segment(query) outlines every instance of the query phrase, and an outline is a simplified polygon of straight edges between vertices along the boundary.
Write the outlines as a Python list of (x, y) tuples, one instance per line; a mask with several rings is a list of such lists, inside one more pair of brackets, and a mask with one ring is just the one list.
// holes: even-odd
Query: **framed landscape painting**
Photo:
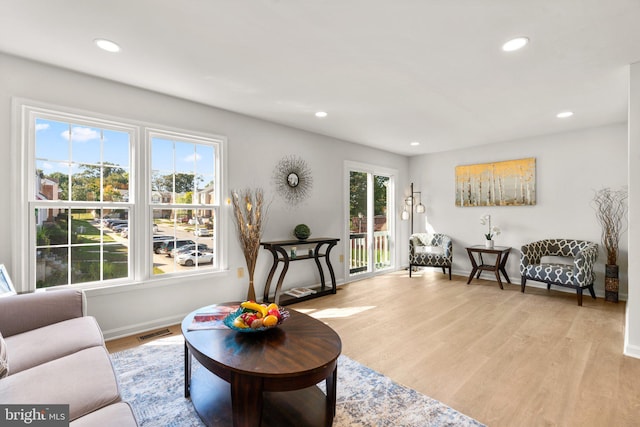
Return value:
[(536, 166), (535, 157), (522, 159), (496, 162), (470, 165), (456, 166), (455, 176), (456, 194), (456, 206), (466, 207), (471, 206), (520, 206), (536, 204)]

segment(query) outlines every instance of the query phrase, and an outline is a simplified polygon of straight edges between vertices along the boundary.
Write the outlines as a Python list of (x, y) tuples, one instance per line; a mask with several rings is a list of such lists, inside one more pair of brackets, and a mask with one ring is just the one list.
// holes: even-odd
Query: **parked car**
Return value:
[(214, 258), (213, 253), (202, 252), (196, 251), (191, 251), (179, 254), (175, 258), (177, 263), (187, 266), (192, 266), (196, 264), (196, 259), (198, 264), (212, 263)]
[(117, 226), (123, 225), (126, 226), (128, 225), (128, 220), (112, 220), (107, 222), (107, 227), (113, 229)]
[(166, 241), (174, 240), (172, 236), (164, 235), (154, 235), (153, 238), (153, 249), (154, 253), (159, 254), (160, 252), (161, 245)]
[(210, 248), (205, 244), (201, 243), (196, 245), (197, 244), (187, 244), (183, 246), (176, 248), (174, 248), (171, 252), (174, 257), (179, 254), (188, 252), (196, 250), (203, 252), (212, 252), (211, 248)]
[(196, 228), (194, 231), (194, 235), (200, 237), (204, 237), (211, 236), (213, 235), (213, 231), (212, 229), (204, 228)]
[(159, 253), (165, 253), (168, 257), (172, 257), (172, 249), (177, 248), (190, 244), (195, 244), (194, 240), (186, 239), (180, 239), (174, 240), (163, 241), (160, 246)]
[(128, 238), (128, 227), (124, 227), (120, 232), (120, 236), (124, 238)]
[(117, 224), (112, 227), (112, 229), (114, 232), (121, 233), (123, 229), (128, 228), (128, 222), (123, 223)]
[(106, 218), (102, 220), (102, 225), (110, 228), (112, 223), (114, 222), (123, 221), (125, 221), (119, 218)]

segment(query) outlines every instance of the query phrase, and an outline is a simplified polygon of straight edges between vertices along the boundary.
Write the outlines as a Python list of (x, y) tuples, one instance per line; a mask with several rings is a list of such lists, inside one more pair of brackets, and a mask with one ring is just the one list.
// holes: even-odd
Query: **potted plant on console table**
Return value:
[(607, 259), (605, 269), (605, 301), (618, 302), (619, 282), (619, 267), (617, 264), (617, 260), (619, 252), (619, 243), (622, 232), (624, 229), (624, 220), (626, 209), (626, 202), (628, 195), (625, 189), (617, 190), (613, 190), (609, 188), (604, 188), (596, 192), (593, 200), (595, 207), (596, 216), (602, 228), (602, 242), (607, 254)]

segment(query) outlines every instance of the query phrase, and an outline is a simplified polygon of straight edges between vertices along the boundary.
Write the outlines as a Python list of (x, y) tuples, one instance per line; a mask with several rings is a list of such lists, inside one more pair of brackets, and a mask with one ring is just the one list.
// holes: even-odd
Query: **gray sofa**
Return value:
[(136, 427), (137, 423), (129, 405), (121, 400), (117, 381), (103, 337), (95, 318), (84, 315), (84, 297), (81, 291), (65, 289), (20, 295), (14, 295), (0, 298), (0, 401), (4, 404), (69, 404), (71, 426), (101, 426)]

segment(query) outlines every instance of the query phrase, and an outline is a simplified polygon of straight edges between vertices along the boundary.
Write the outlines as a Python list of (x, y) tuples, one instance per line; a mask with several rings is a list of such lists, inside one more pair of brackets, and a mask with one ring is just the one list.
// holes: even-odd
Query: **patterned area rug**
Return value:
[[(353, 426), (482, 426), (482, 424), (437, 401), (401, 385), (341, 354), (338, 361), (337, 405), (334, 426), (340, 427)], [(141, 427), (200, 427), (204, 426), (189, 400), (184, 398), (183, 339), (180, 335), (156, 340), (135, 348), (112, 354), (112, 360), (120, 383), (123, 400), (130, 403)], [(193, 359), (193, 369), (204, 369)], [(324, 382), (318, 385), (324, 390)]]

